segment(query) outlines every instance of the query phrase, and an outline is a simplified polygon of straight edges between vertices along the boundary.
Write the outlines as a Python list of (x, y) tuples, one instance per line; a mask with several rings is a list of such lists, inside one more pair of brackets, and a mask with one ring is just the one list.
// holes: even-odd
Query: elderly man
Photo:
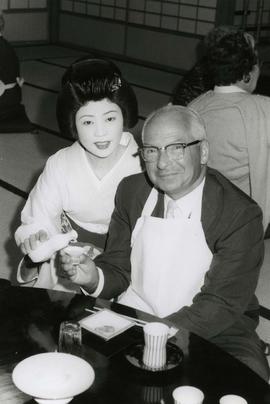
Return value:
[(61, 253), (61, 270), (74, 282), (80, 284), (89, 294), (107, 299), (119, 297), (119, 302), (170, 320), (176, 326), (183, 327), (215, 343), (244, 362), (267, 380), (268, 376), (268, 367), (262, 351), (260, 341), (255, 332), (258, 316), (258, 304), (254, 293), (263, 256), (263, 232), (261, 211), (257, 204), (215, 170), (207, 168), (208, 150), (204, 127), (197, 113), (183, 106), (166, 106), (156, 111), (146, 120), (143, 130), (143, 145), (141, 153), (146, 165), (146, 172), (128, 177), (121, 182), (116, 195), (115, 208), (111, 221), (106, 250), (93, 261), (88, 257), (81, 257), (80, 266), (73, 266), (70, 257)]

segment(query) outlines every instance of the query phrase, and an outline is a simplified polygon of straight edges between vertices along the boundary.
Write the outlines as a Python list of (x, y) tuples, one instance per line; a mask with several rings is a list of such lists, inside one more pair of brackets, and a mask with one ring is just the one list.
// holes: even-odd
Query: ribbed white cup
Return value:
[(168, 326), (162, 323), (156, 322), (145, 324), (144, 329), (144, 336), (145, 344), (143, 354), (143, 362), (146, 368), (153, 371), (160, 370), (165, 367), (166, 361), (166, 345), (168, 337), (169, 330)]
[(202, 391), (194, 386), (190, 386), (186, 385), (188, 386), (180, 386), (175, 389), (172, 394), (174, 400), (174, 404), (202, 404), (204, 399), (204, 395)]
[(248, 404), (248, 402), (242, 397), (237, 395), (229, 394), (231, 395), (226, 395), (222, 397), (221, 398), (219, 402), (221, 404)]

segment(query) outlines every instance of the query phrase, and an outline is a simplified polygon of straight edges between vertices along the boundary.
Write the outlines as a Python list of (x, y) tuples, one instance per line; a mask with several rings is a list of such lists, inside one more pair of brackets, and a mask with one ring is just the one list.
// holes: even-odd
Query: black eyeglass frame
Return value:
[[(143, 160), (147, 162), (148, 161), (144, 156), (144, 149), (148, 149), (150, 148), (154, 149), (158, 151), (163, 151), (161, 150), (167, 151), (167, 148), (174, 145), (178, 145), (182, 147), (183, 151), (188, 147), (195, 145), (201, 142), (203, 140), (195, 140), (195, 141), (187, 143), (178, 142), (169, 144), (165, 146), (161, 147), (153, 146), (143, 146), (143, 147), (139, 149), (139, 151)], [(155, 161), (157, 160), (153, 160), (153, 162)]]

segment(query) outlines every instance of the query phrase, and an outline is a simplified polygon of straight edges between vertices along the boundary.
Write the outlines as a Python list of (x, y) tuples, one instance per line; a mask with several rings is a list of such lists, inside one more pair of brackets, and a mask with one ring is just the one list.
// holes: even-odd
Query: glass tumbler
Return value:
[(81, 327), (79, 323), (75, 321), (63, 321), (60, 325), (59, 334), (58, 351), (61, 352), (73, 354), (77, 356), (81, 356), (82, 334)]

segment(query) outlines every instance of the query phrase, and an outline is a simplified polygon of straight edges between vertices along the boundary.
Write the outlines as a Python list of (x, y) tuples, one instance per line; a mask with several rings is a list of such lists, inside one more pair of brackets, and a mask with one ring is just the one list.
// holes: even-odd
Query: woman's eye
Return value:
[(89, 120), (85, 120), (84, 122), (83, 120), (83, 125), (87, 125), (86, 126), (93, 124), (93, 121)]
[(108, 122), (112, 122), (116, 120), (116, 117), (114, 116), (110, 116), (112, 117), (108, 117), (107, 120)]

